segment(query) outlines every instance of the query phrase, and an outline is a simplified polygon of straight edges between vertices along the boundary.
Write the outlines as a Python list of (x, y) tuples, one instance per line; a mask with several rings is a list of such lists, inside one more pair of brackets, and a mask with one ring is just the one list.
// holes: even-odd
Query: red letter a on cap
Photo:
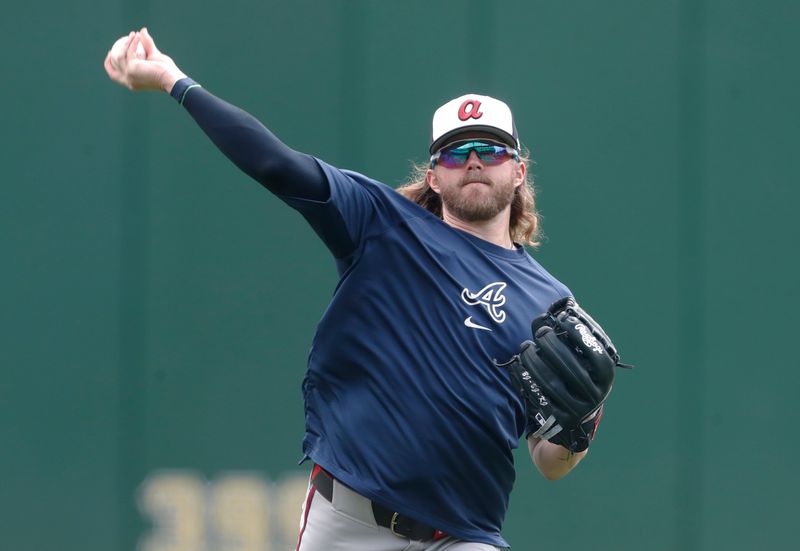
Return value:
[(475, 119), (479, 119), (483, 114), (480, 110), (481, 102), (477, 100), (465, 100), (461, 105), (458, 112), (458, 116), (461, 121), (465, 121), (471, 118)]

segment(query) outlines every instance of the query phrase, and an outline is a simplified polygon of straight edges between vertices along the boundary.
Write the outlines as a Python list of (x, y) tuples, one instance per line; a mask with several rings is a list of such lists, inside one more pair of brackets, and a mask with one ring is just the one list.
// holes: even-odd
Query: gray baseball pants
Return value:
[(415, 541), (397, 536), (387, 528), (376, 524), (369, 500), (337, 481), (334, 481), (332, 502), (313, 490), (311, 485), (304, 501), (300, 529), (296, 551), (501, 551), (496, 547), (483, 543), (467, 542), (448, 537), (435, 541)]

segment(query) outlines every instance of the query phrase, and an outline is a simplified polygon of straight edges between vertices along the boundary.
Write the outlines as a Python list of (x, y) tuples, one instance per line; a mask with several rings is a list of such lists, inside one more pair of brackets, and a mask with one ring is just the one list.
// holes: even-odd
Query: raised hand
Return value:
[(171, 58), (158, 50), (153, 39), (146, 28), (142, 28), (139, 32), (133, 31), (117, 40), (108, 53), (104, 61), (104, 67), (111, 80), (131, 90), (162, 90), (170, 93), (175, 81), (187, 77), (177, 66)]

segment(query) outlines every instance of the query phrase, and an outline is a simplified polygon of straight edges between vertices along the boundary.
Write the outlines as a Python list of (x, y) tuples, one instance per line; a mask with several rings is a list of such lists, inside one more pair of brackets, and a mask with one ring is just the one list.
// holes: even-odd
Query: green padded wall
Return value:
[(542, 480), (520, 449), (518, 479), (504, 532), (515, 549), (688, 550), (791, 548), (796, 476), (793, 396), (800, 380), (795, 349), (798, 267), (794, 221), (798, 192), (798, 4), (787, 0), (672, 0), (661, 2), (388, 0), (175, 2), (107, 2), (14, 4), (1, 17), (3, 175), (0, 187), (0, 313), (0, 549), (78, 551), (210, 551), (291, 549), (306, 469), (298, 466), (303, 425), (300, 385), (311, 338), (337, 281), (332, 259), (302, 218), (230, 165), (175, 102), (162, 94), (129, 92), (106, 79), (101, 60), (117, 36), (147, 24), (161, 48), (206, 88), (254, 114), (291, 146), (397, 186), (413, 161), (425, 160), (431, 112), (442, 102), (469, 91), (502, 97), (513, 107), (523, 143), (530, 149), (547, 240), (535, 254), (603, 323), (636, 371), (620, 373), (593, 451), (577, 470), (558, 483)]

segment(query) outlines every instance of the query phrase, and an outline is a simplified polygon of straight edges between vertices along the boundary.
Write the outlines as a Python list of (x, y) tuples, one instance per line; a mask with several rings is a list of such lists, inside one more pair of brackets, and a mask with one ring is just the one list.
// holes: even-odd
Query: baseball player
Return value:
[[(104, 65), (110, 79), (133, 90), (164, 90), (180, 103), (219, 149), (241, 169), (305, 217), (333, 255), (341, 280), (318, 326), (302, 387), (305, 404), (304, 459), (312, 462), (309, 490), (303, 505), (297, 549), (301, 551), (493, 550), (509, 547), (500, 533), (515, 475), (512, 451), (525, 436), (532, 461), (546, 479), (562, 478), (582, 460), (596, 428), (618, 356), (594, 322), (572, 301), (570, 290), (550, 274), (522, 247), (535, 239), (538, 221), (517, 131), (509, 106), (495, 98), (470, 94), (445, 103), (433, 115), (430, 161), (417, 179), (397, 191), (360, 173), (340, 169), (288, 147), (252, 116), (218, 98), (183, 73), (144, 29), (121, 38), (108, 53)], [(570, 382), (582, 378), (579, 390)]]

